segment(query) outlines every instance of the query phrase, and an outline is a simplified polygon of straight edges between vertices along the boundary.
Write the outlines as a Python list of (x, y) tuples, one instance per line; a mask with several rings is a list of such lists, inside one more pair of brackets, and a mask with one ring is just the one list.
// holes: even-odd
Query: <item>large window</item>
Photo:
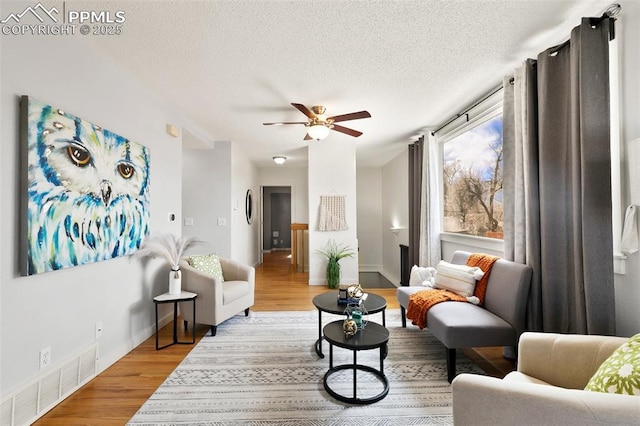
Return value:
[(502, 115), (492, 114), (492, 117), (477, 123), (472, 127), (445, 142), (443, 146), (444, 228), (444, 232), (503, 239), (503, 194)]

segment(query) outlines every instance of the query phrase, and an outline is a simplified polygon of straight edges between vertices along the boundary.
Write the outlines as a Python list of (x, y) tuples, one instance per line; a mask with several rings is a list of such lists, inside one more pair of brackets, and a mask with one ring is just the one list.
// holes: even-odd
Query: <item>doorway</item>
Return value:
[(291, 251), (291, 233), (290, 229), (291, 221), (291, 186), (264, 186), (262, 192), (263, 201), (262, 236), (262, 253), (270, 253), (276, 251)]

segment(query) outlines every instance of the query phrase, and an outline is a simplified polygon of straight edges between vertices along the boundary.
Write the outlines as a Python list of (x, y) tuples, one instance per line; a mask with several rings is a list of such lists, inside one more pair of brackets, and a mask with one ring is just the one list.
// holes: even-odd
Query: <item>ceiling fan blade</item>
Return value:
[(263, 125), (284, 125), (297, 124), (301, 124), (305, 125), (308, 123), (306, 122), (269, 122), (267, 123), (263, 123)]
[(362, 135), (363, 133), (343, 126), (337, 125), (334, 124), (331, 128), (333, 130), (349, 135), (354, 137), (358, 137)]
[(312, 140), (313, 138), (307, 133), (304, 138), (304, 140)]
[(304, 105), (302, 104), (295, 103), (291, 103), (291, 105), (298, 109), (301, 112), (309, 118), (311, 119), (315, 119), (316, 115)]
[(330, 117), (327, 118), (327, 120), (331, 120), (334, 122), (339, 122), (366, 118), (370, 118), (371, 116), (369, 112), (367, 111), (359, 111), (361, 112), (357, 112), (346, 114)]

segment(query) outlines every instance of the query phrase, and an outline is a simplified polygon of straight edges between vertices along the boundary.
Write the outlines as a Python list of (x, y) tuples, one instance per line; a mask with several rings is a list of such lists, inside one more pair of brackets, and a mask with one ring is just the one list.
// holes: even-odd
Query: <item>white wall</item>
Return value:
[[(231, 142), (225, 141), (216, 141), (213, 149), (195, 150), (187, 150), (183, 151), (182, 170), (182, 216), (188, 220), (193, 220), (193, 226), (185, 226), (183, 221), (182, 232), (184, 236), (195, 237), (207, 243), (192, 250), (200, 252), (210, 251), (224, 257), (230, 257), (232, 253), (231, 245), (232, 217), (231, 201), (232, 197), (231, 181), (232, 177), (231, 156)], [(218, 219), (226, 220), (226, 225), (218, 225)], [(241, 206), (244, 212), (244, 198)]]
[[(401, 273), (400, 268), (400, 244), (408, 245), (408, 148), (382, 168), (382, 203), (383, 207), (382, 220), (382, 238), (383, 274), (393, 283), (399, 286)], [(389, 231), (389, 227), (402, 227), (397, 236)]]
[(390, 232), (383, 222), (382, 183), (382, 168), (358, 167), (356, 171), (357, 205), (357, 214), (359, 254), (359, 271), (364, 272), (381, 272), (383, 269), (382, 246), (384, 232)]
[(271, 167), (258, 169), (258, 184), (260, 187), (271, 186), (291, 186), (291, 219), (293, 223), (309, 223), (308, 183), (308, 167), (284, 167)]
[[(0, 105), (2, 113), (0, 172), (1, 211), (0, 239), (0, 393), (4, 395), (13, 392), (39, 374), (39, 350), (51, 346), (52, 367), (77, 354), (95, 342), (95, 322), (103, 321), (103, 334), (99, 342), (99, 368), (105, 368), (152, 334), (154, 321), (152, 297), (167, 290), (168, 266), (159, 261), (150, 261), (144, 270), (139, 261), (126, 257), (22, 278), (18, 271), (18, 248), (21, 237), (18, 224), (21, 219), (20, 198), (26, 196), (19, 188), (19, 177), (27, 172), (19, 163), (18, 122), (18, 96), (27, 95), (56, 106), (150, 148), (150, 186), (151, 232), (181, 233), (181, 139), (169, 136), (164, 130), (167, 123), (182, 126), (180, 118), (113, 64), (92, 51), (74, 37), (59, 37), (2, 36), (2, 49)], [(176, 213), (177, 221), (168, 222), (168, 213)]]
[[(244, 153), (234, 144), (232, 144), (231, 161), (231, 227), (231, 258), (245, 264), (256, 265), (259, 261), (259, 241), (260, 221), (259, 212), (261, 211), (259, 186), (257, 182), (257, 169)], [(245, 206), (246, 195), (249, 188), (253, 195), (252, 218), (250, 225), (247, 220)]]
[[(332, 238), (338, 245), (346, 245), (356, 252), (354, 258), (344, 258), (340, 261), (341, 271), (341, 283), (358, 283), (357, 226), (356, 169), (355, 142), (338, 138), (334, 139), (329, 138), (320, 142), (316, 141), (311, 141), (308, 148), (309, 152), (309, 250), (310, 255), (309, 268), (309, 285), (324, 285), (326, 281), (326, 257), (315, 252), (316, 250), (325, 248), (328, 241)], [(321, 195), (345, 195), (345, 213), (348, 229), (341, 231), (318, 232), (319, 203)]]
[[(637, 187), (640, 183), (637, 179), (638, 172), (633, 173), (635, 180), (631, 181), (628, 165), (628, 143), (640, 137), (640, 81), (639, 77), (640, 63), (640, 51), (637, 44), (640, 39), (640, 2), (633, 0), (623, 0), (619, 2), (622, 7), (619, 23), (616, 28), (617, 37), (620, 37), (621, 75), (621, 85), (622, 99), (621, 99), (623, 159), (622, 178), (623, 182), (623, 201), (625, 208), (631, 201), (629, 189), (631, 185)], [(626, 264), (626, 275), (615, 275), (617, 335), (628, 336), (640, 332), (640, 266), (640, 253), (629, 254)]]

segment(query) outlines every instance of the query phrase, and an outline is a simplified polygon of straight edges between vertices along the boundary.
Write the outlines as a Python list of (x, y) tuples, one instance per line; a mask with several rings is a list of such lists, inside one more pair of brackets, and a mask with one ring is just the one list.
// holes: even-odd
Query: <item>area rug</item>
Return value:
[[(254, 425), (258, 426), (281, 425), (285, 426), (402, 425), (452, 424), (452, 394), (447, 378), (444, 346), (426, 331), (410, 325), (405, 329), (401, 328), (400, 310), (387, 310), (385, 322), (390, 334), (384, 370), (390, 384), (389, 394), (381, 401), (368, 405), (349, 405), (333, 399), (323, 388), (323, 377), (329, 366), (329, 345), (324, 341), (325, 359), (317, 357), (314, 347), (318, 331), (318, 311), (290, 312), (251, 312), (250, 317), (236, 316), (219, 326), (216, 336), (205, 336), (131, 419), (128, 425)], [(374, 376), (364, 372), (358, 372), (358, 397), (370, 392), (377, 393), (382, 384)], [(332, 385), (336, 390), (353, 388), (352, 372), (346, 371), (332, 376)], [(379, 368), (379, 350), (357, 351), (358, 363)], [(458, 354), (457, 371), (483, 374), (481, 370), (462, 355)], [(334, 365), (352, 363), (353, 352), (334, 347)], [(339, 316), (323, 314), (324, 322), (340, 320)], [(379, 313), (366, 319), (380, 323), (382, 319)]]

